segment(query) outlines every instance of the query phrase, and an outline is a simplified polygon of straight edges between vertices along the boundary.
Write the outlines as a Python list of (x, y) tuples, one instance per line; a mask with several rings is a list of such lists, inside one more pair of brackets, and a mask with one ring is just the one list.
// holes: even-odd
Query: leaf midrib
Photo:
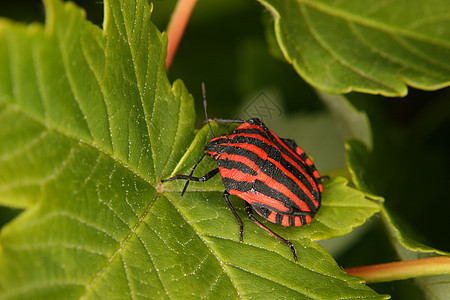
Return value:
[[(121, 161), (115, 158), (108, 152), (89, 142), (64, 131), (57, 127), (50, 126), (39, 118), (21, 109), (21, 106), (6, 103), (5, 106), (16, 113), (21, 114), (28, 119), (40, 125), (48, 131), (52, 131), (60, 135), (73, 141), (77, 144), (82, 144), (87, 146), (110, 158), (111, 159), (120, 166), (129, 171), (134, 175), (147, 183), (154, 188), (149, 180), (148, 180), (141, 174), (135, 171)], [(143, 214), (132, 228), (128, 236), (122, 241), (117, 249), (100, 269), (85, 286), (86, 288), (86, 293), (79, 298), (85, 299), (98, 279), (103, 274), (105, 269), (110, 265), (121, 251), (125, 248), (127, 243), (136, 233), (137, 228), (139, 228), (148, 214), (154, 202), (160, 193), (156, 192), (154, 197), (147, 207)], [(194, 231), (213, 256), (215, 257), (220, 264), (220, 260), (205, 240), (191, 224), (173, 203), (172, 201), (169, 201), (185, 221)], [(223, 273), (227, 276), (235, 288), (235, 292), (239, 292), (230, 274), (223, 267), (221, 263)], [(162, 279), (161, 282), (161, 286), (163, 286), (168, 296), (169, 294), (165, 288)]]
[[(85, 286), (85, 294), (79, 297), (83, 299), (90, 293), (91, 289), (107, 268), (122, 251), (126, 246), (129, 240), (134, 236), (138, 237), (140, 241), (141, 240), (136, 232), (136, 231), (143, 222), (149, 213), (152, 206), (159, 194), (156, 192), (153, 198), (147, 206), (145, 211), (132, 228), (130, 228), (130, 232), (128, 236), (121, 242), (118, 248), (104, 264), (99, 270)], [(166, 294), (168, 294), (164, 286), (162, 279), (161, 281), (161, 285), (166, 291)], [(130, 288), (130, 283), (128, 279), (128, 274), (127, 276), (127, 284)], [(150, 259), (153, 264), (153, 260), (149, 253), (148, 254)], [(127, 272), (127, 268), (125, 268), (125, 272)]]
[[(45, 131), (51, 131), (75, 142), (75, 144), (82, 144), (87, 146), (110, 158), (115, 163), (122, 167), (126, 170), (130, 171), (133, 175), (147, 183), (154, 188), (149, 180), (148, 180), (141, 174), (135, 171), (126, 164), (115, 158), (109, 153), (100, 148), (94, 144), (77, 137), (64, 131), (57, 127), (50, 126), (39, 118), (21, 109), (21, 107), (7, 102), (5, 105), (7, 109), (23, 116), (31, 121), (36, 123), (45, 128)], [(159, 194), (156, 191), (154, 198), (150, 202), (142, 215), (131, 229), (129, 234), (120, 244), (118, 248), (111, 256), (99, 271), (95, 274), (87, 285), (85, 285), (86, 289), (85, 295), (81, 296), (82, 298), (86, 296), (90, 290), (89, 288), (93, 286), (99, 277), (103, 274), (105, 269), (109, 266), (116, 257), (125, 247), (130, 238), (134, 235), (141, 224), (148, 214), (155, 200)], [(163, 287), (162, 281), (161, 283)]]
[(134, 175), (140, 179), (144, 181), (155, 188), (149, 180), (141, 174), (129, 167), (128, 165), (121, 161), (116, 159), (112, 154), (102, 149), (94, 144), (87, 141), (82, 138), (76, 136), (61, 130), (57, 127), (50, 126), (44, 121), (21, 109), (20, 106), (9, 103), (6, 103), (5, 106), (12, 111), (16, 113), (21, 114), (25, 117), (43, 127), (48, 131), (52, 131), (60, 135), (73, 141), (77, 144), (82, 144), (87, 146), (97, 151), (111, 159), (125, 169), (129, 171)]

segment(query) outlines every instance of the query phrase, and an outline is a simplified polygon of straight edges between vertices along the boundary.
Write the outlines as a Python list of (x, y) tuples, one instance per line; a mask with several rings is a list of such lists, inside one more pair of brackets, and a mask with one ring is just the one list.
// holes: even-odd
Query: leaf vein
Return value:
[(132, 299), (136, 299), (136, 294), (135, 296), (134, 291), (131, 285), (131, 283), (129, 271), (125, 261), (123, 255), (120, 255), (120, 257), (124, 271), (125, 271), (126, 278), (128, 290), (129, 292), (129, 296), (130, 294)]
[(74, 245), (66, 243), (55, 242), (39, 243), (34, 242), (31, 244), (12, 245), (10, 244), (3, 244), (3, 247), (17, 251), (32, 251), (36, 249), (55, 248), (59, 248), (61, 247), (67, 249), (73, 249), (82, 251), (86, 252), (100, 256), (106, 257), (107, 255), (97, 250), (87, 248), (85, 245)]
[(14, 158), (26, 153), (28, 151), (34, 146), (44, 139), (49, 133), (47, 130), (43, 130), (39, 135), (31, 139), (20, 148), (19, 149), (15, 149), (15, 151), (8, 152), (1, 155), (0, 156), (0, 161), (6, 161)]
[(127, 244), (133, 235), (137, 235), (136, 232), (137, 229), (140, 225), (145, 224), (143, 221), (148, 215), (153, 204), (157, 197), (156, 193), (152, 201), (150, 202), (141, 217), (132, 228), (130, 226), (130, 232), (128, 236), (121, 242), (120, 241), (117, 249), (105, 263), (86, 285), (86, 293), (81, 298), (87, 297), (87, 293), (92, 289), (94, 285), (104, 272), (106, 272), (107, 267), (112, 263), (116, 256), (120, 254)]
[(450, 44), (442, 40), (436, 40), (428, 36), (422, 35), (395, 27), (384, 24), (378, 20), (370, 19), (366, 17), (339, 10), (334, 7), (312, 0), (302, 0), (301, 2), (305, 5), (318, 10), (330, 16), (334, 16), (346, 21), (356, 23), (395, 35), (400, 35), (439, 46), (449, 48)]
[[(58, 49), (62, 58), (62, 64), (64, 68), (64, 71), (67, 77), (67, 81), (69, 85), (73, 98), (71, 98), (76, 104), (78, 108), (82, 113), (83, 117), (82, 119), (89, 131), (89, 134), (92, 139), (94, 138), (93, 136), (90, 122), (87, 119), (87, 115), (80, 102), (77, 91), (72, 74), (69, 67), (70, 62), (72, 61), (70, 57), (67, 57), (69, 50), (68, 48), (64, 46), (63, 42), (57, 35), (57, 41)], [(72, 18), (68, 26), (67, 31), (69, 32), (73, 32), (76, 19)]]
[[(153, 258), (150, 254), (150, 249), (140, 236), (136, 233), (135, 233), (137, 237), (146, 250), (146, 254), (147, 254), (152, 264), (154, 270), (157, 270), (154, 263)], [(163, 288), (166, 295), (169, 295), (168, 290), (160, 276), (159, 272), (155, 272), (160, 283), (162, 288)]]
[[(345, 68), (359, 76), (363, 78), (383, 86), (387, 89), (395, 92), (397, 90), (385, 82), (379, 80), (363, 71), (352, 66), (352, 64), (348, 62), (341, 56), (339, 56), (337, 52), (333, 51), (332, 47), (331, 47), (323, 40), (319, 34), (314, 28), (311, 22), (311, 18), (305, 10), (305, 6), (301, 4), (300, 9), (311, 34), (320, 46), (333, 58), (340, 64)], [(328, 63), (327, 68), (331, 65)]]

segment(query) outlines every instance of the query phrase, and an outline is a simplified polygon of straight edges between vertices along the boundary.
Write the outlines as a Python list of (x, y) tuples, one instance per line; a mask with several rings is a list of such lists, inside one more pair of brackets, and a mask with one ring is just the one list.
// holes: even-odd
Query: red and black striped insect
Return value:
[[(207, 116), (205, 89), (203, 84), (203, 89), (205, 116), (213, 138), (205, 147), (205, 153), (195, 165), (189, 175), (177, 175), (162, 181), (187, 180), (182, 193), (186, 191), (189, 181), (205, 182), (220, 172), (225, 189), (223, 197), (240, 227), (240, 241), (243, 241), (243, 222), (229, 200), (229, 195), (236, 195), (245, 201), (247, 216), (252, 221), (289, 247), (296, 262), (297, 257), (294, 245), (268, 228), (255, 218), (253, 214), (253, 209), (261, 216), (271, 222), (287, 226), (301, 226), (310, 222), (320, 208), (323, 189), (320, 175), (310, 158), (293, 140), (281, 138), (274, 133), (259, 119), (239, 120), (213, 119), (217, 123), (243, 123), (227, 135), (216, 137), (215, 138)], [(218, 168), (212, 170), (201, 177), (193, 177), (194, 170), (207, 154), (216, 160)]]

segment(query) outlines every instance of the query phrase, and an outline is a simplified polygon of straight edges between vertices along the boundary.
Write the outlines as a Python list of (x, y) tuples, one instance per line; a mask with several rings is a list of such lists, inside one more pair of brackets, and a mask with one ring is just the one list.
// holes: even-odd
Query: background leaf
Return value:
[(318, 1), (300, 0), (291, 1), (275, 0), (259, 0), (273, 14), (275, 35), (286, 60), (292, 64), (297, 72), (310, 84), (329, 93), (341, 93), (356, 91), (393, 96), (404, 96), (407, 92), (407, 85), (426, 90), (438, 89), (449, 85), (450, 69), (450, 52), (449, 13), (450, 9), (449, 2), (445, 0), (436, 0), (431, 3), (425, 0), (372, 2), (359, 0), (338, 2), (325, 0)]
[[(449, 255), (449, 253), (432, 248), (421, 243), (408, 236), (405, 232), (402, 232), (394, 222), (394, 221), (385, 208), (383, 208), (383, 220), (391, 237), (395, 249), (399, 256), (403, 260), (410, 260), (443, 255)], [(422, 277), (414, 279), (416, 283), (422, 290), (427, 299), (431, 299), (442, 300), (447, 298), (450, 292), (450, 274), (436, 276)]]
[[(401, 220), (397, 215), (396, 222), (387, 208), (383, 206), (382, 211), (382, 220), (390, 237), (391, 242), (398, 256), (402, 260), (409, 260), (442, 255), (449, 255), (449, 253), (441, 250), (435, 249), (420, 242), (413, 237), (413, 231), (407, 232), (396, 223)], [(371, 169), (370, 160), (370, 153), (364, 145), (359, 141), (353, 140), (348, 142), (347, 146), (349, 150), (347, 155), (354, 180), (357, 186), (362, 190), (373, 197), (376, 197), (371, 190), (368, 183), (372, 181), (368, 173)], [(418, 278), (414, 279), (416, 283), (423, 291), (427, 299), (446, 299), (450, 288), (449, 280), (450, 274)]]
[[(3, 227), (0, 236), (0, 291), (5, 298), (63, 298), (204, 297), (261, 297), (269, 295), (302, 298), (385, 298), (365, 286), (360, 279), (346, 275), (327, 252), (309, 238), (319, 239), (344, 234), (379, 210), (378, 205), (365, 199), (363, 194), (346, 186), (345, 179), (337, 178), (326, 183), (322, 209), (314, 222), (304, 228), (276, 228), (296, 243), (300, 261), (294, 264), (290, 250), (246, 220), (245, 243), (239, 243), (236, 234), (237, 227), (221, 196), (220, 179), (205, 185), (192, 185), (185, 197), (178, 195), (183, 182), (160, 185), (160, 179), (190, 168), (199, 157), (209, 133), (204, 127), (194, 139), (194, 122), (193, 99), (179, 80), (171, 86), (165, 74), (165, 38), (150, 21), (151, 10), (146, 1), (105, 1), (104, 32), (84, 19), (84, 13), (72, 4), (46, 0), (47, 18), (45, 28), (38, 24), (26, 26), (2, 20), (0, 24), (0, 64), (5, 67), (0, 72), (0, 117), (3, 125), (0, 136), (0, 200), (2, 205), (26, 208), (21, 214)], [(199, 168), (199, 172), (212, 164), (211, 160)], [(343, 213), (349, 214), (349, 218), (338, 217)]]

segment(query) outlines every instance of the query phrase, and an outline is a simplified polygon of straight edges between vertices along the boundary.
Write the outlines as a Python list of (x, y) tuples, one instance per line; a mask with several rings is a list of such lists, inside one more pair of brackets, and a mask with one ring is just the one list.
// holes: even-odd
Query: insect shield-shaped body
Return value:
[(254, 118), (245, 122), (229, 134), (214, 138), (205, 146), (205, 151), (216, 160), (226, 192), (241, 198), (251, 205), (259, 215), (272, 222), (286, 226), (301, 226), (310, 222), (320, 207), (322, 188), (321, 178), (313, 163), (302, 149), (296, 145), (294, 141), (280, 138), (269, 129), (265, 125), (261, 120)]
[[(229, 200), (229, 195), (235, 195), (245, 200), (246, 210), (248, 218), (289, 247), (296, 262), (297, 257), (294, 245), (268, 228), (254, 217), (253, 209), (260, 215), (271, 222), (287, 226), (301, 226), (310, 222), (320, 208), (322, 189), (321, 178), (313, 163), (303, 150), (292, 140), (280, 138), (269, 129), (265, 125), (261, 120), (254, 118), (246, 121), (242, 120), (229, 120), (215, 119), (216, 122), (227, 123), (243, 123), (229, 134), (213, 138), (205, 147), (205, 153), (192, 169), (190, 175), (176, 175), (161, 182), (183, 179), (187, 181), (182, 193), (186, 191), (189, 181), (205, 182), (220, 172), (225, 189), (223, 197), (240, 227), (240, 241), (243, 241), (243, 222)], [(207, 153), (217, 161), (218, 168), (214, 169), (201, 177), (192, 176), (197, 166)], [(205, 114), (209, 125), (206, 109), (206, 101), (204, 98)], [(214, 135), (210, 126), (212, 136)]]

